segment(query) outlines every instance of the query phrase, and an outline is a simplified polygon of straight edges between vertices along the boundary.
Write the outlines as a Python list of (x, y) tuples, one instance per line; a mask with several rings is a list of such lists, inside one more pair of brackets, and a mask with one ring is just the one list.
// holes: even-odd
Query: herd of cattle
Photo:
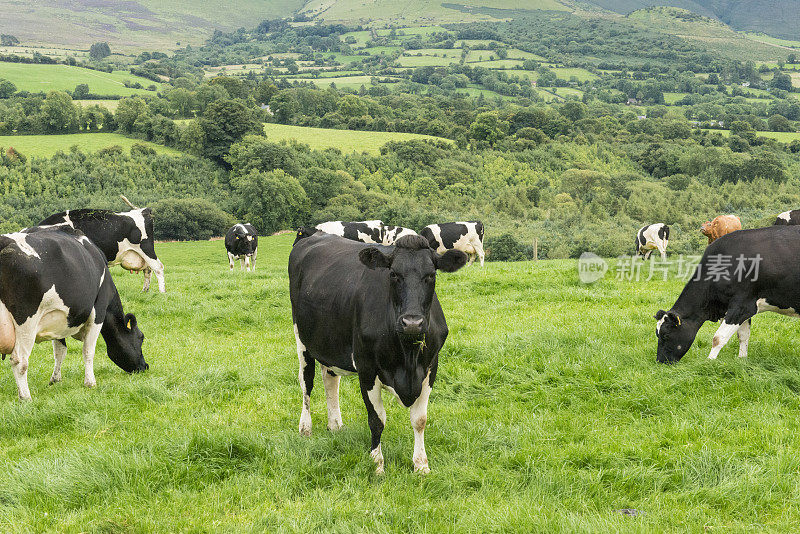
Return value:
[[(415, 438), (412, 458), (415, 470), (429, 472), (424, 442), (428, 399), (437, 374), (439, 352), (449, 332), (435, 289), (437, 271), (454, 272), (477, 259), (484, 264), (483, 225), (480, 221), (431, 224), (419, 232), (374, 220), (357, 222), (334, 221), (299, 229), (290, 254), (288, 268), (291, 307), (298, 358), (302, 402), (299, 431), (306, 436), (311, 433), (310, 397), (319, 361), (327, 403), (329, 430), (342, 427), (338, 390), (341, 375), (357, 374), (372, 436), (371, 455), (380, 474), (384, 464), (380, 440), (387, 419), (380, 392), (386, 388), (408, 409)], [(126, 314), (108, 267), (115, 264), (145, 274), (144, 291), (148, 290), (153, 272), (161, 292), (165, 292), (164, 267), (155, 252), (150, 208), (139, 209), (122, 197), (131, 209), (121, 213), (105, 210), (69, 210), (44, 219), (38, 226), (0, 236), (0, 356), (9, 356), (20, 399), (31, 399), (27, 381), (28, 360), (35, 342), (52, 340), (55, 364), (50, 383), (60, 382), (67, 336), (83, 341), (84, 385), (95, 386), (93, 366), (96, 340), (102, 334), (111, 360), (128, 373), (149, 369), (142, 352), (144, 337), (133, 314)], [(676, 362), (687, 352), (703, 322), (723, 320), (714, 337), (710, 357), (715, 358), (735, 332), (740, 340), (739, 356), (746, 356), (752, 315), (766, 310), (796, 316), (800, 305), (800, 272), (795, 265), (800, 254), (800, 210), (782, 213), (772, 227), (744, 231), (736, 216), (720, 216), (700, 228), (710, 241), (696, 273), (711, 271), (714, 258), (759, 258), (758, 276), (736, 277), (734, 260), (714, 277), (694, 276), (670, 310), (657, 312), (658, 362)], [(243, 269), (255, 270), (259, 235), (251, 224), (235, 224), (224, 237), (231, 271), (239, 258)], [(636, 252), (647, 258), (656, 249), (665, 260), (670, 228), (662, 223), (642, 227), (636, 235)]]

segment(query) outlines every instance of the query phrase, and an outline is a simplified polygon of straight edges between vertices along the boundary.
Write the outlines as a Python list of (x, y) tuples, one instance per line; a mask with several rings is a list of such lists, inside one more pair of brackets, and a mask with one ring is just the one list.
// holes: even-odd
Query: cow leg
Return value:
[(309, 356), (305, 346), (300, 339), (296, 324), (294, 327), (299, 363), (299, 380), (302, 393), (302, 406), (301, 415), (299, 423), (299, 431), (301, 435), (307, 436), (311, 436), (312, 426), (310, 396), (313, 387), (315, 368), (315, 360)]
[(414, 433), (414, 452), (412, 458), (415, 471), (425, 474), (430, 472), (425, 448), (424, 437), (424, 432), (427, 421), (427, 409), (429, 397), (431, 390), (429, 383), (430, 374), (428, 375), (422, 385), (422, 389), (420, 395), (410, 408), (410, 417), (411, 423)]
[(253, 252), (251, 261), (252, 263), (252, 271), (255, 271), (256, 267), (257, 249)]
[(376, 474), (380, 475), (384, 473), (384, 459), (381, 448), (381, 435), (385, 426), (386, 414), (383, 404), (381, 394), (381, 383), (376, 375), (371, 385), (369, 380), (359, 376), (359, 380), (363, 399), (367, 408), (368, 418), (368, 422), (371, 433), (371, 450), (370, 455), (376, 465)]
[(241, 256), (240, 259), (240, 266), (242, 271), (244, 272), (245, 270), (245, 256)]
[(149, 291), (152, 273), (152, 270), (148, 267), (143, 270), (144, 280), (142, 291), (145, 292)]
[(649, 258), (652, 253), (652, 249), (648, 250), (647, 250), (644, 255), (644, 259), (645, 261), (649, 259)]
[(658, 247), (658, 250), (660, 254), (662, 262), (665, 262), (667, 258), (666, 255), (666, 250), (665, 245), (663, 245)]
[(469, 259), (467, 265), (467, 266), (471, 266), (475, 259), (476, 255), (473, 253), (468, 255)]
[(751, 329), (751, 320), (749, 319), (741, 325), (738, 331), (738, 336), (740, 344), (739, 349), (739, 358), (746, 358), (748, 354), (748, 348), (749, 340)]
[(31, 397), (28, 385), (27, 374), (29, 357), (32, 351), (34, 343), (35, 335), (26, 335), (18, 330), (15, 346), (10, 357), (11, 368), (18, 388), (18, 395), (20, 400), (31, 400)]
[(103, 324), (95, 324), (92, 319), (86, 329), (86, 331), (83, 335), (83, 357), (85, 370), (84, 387), (96, 387), (96, 381), (93, 370), (93, 364), (96, 346), (97, 341)]
[(230, 272), (233, 272), (235, 264), (235, 261), (236, 257), (229, 252), (228, 253)]
[(712, 349), (708, 357), (710, 359), (716, 359), (721, 350), (734, 334), (739, 330), (742, 325), (740, 324), (731, 324), (726, 322), (727, 319), (722, 321), (720, 326), (715, 333), (712, 342)]
[(163, 264), (160, 260), (156, 260), (148, 259), (148, 263), (152, 264), (150, 267), (154, 273), (156, 277), (158, 284), (160, 293), (165, 293), (165, 285), (164, 268)]
[(251, 272), (251, 261), (250, 256), (245, 256), (244, 260), (246, 267), (247, 272)]
[(341, 429), (343, 425), (339, 402), (339, 391), (340, 377), (324, 366), (321, 366), (321, 369), (326, 397), (328, 417), (328, 430), (335, 431)]
[(63, 360), (67, 352), (67, 347), (65, 339), (51, 341), (53, 345), (54, 360), (55, 360), (53, 373), (50, 380), (51, 385), (61, 381), (61, 368)]
[(481, 267), (483, 267), (484, 263), (485, 253), (482, 245), (479, 241), (473, 244), (473, 245), (476, 251), (479, 261)]

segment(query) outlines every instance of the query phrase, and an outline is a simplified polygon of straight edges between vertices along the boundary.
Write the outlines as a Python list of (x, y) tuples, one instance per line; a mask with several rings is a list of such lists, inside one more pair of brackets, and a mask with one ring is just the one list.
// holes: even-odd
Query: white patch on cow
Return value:
[(657, 331), (657, 335), (660, 334), (660, 330), (666, 318), (666, 316), (665, 316), (658, 320), (656, 327)]
[(315, 226), (315, 228), (325, 233), (344, 237), (344, 224), (340, 221), (328, 221), (330, 222), (321, 223)]
[(35, 341), (38, 342), (49, 340), (60, 339), (77, 334), (85, 325), (80, 325), (73, 327), (68, 327), (68, 319), (69, 309), (58, 294), (54, 285), (44, 295), (39, 307), (39, 312), (29, 319), (26, 323), (33, 320), (37, 322)]
[(296, 339), (297, 352), (299, 361), (299, 380), (302, 393), (302, 404), (301, 415), (299, 423), (299, 431), (301, 435), (310, 436), (312, 429), (312, 423), (310, 407), (310, 396), (306, 390), (304, 375), (304, 371), (307, 365), (305, 356), (306, 348), (299, 336), (299, 331), (296, 324), (293, 324), (294, 331)]
[(425, 474), (430, 472), (428, 461), (425, 449), (424, 436), (424, 432), (427, 422), (427, 410), (429, 398), (431, 391), (429, 384), (430, 372), (429, 372), (422, 384), (422, 388), (419, 396), (410, 407), (410, 417), (411, 423), (414, 433), (414, 450), (412, 458), (415, 471)]
[(791, 222), (791, 210), (780, 213), (777, 217), (778, 219), (782, 219), (788, 222)]
[(733, 335), (740, 329), (741, 325), (737, 324), (728, 324), (723, 320), (720, 326), (715, 333), (712, 342), (712, 348), (708, 358), (714, 360)]
[(780, 308), (771, 304), (769, 304), (765, 298), (761, 298), (756, 301), (757, 309), (757, 313), (768, 312), (772, 312), (787, 316), (794, 317), (800, 317), (800, 314), (793, 308)]
[(54, 369), (49, 383), (52, 385), (61, 381), (61, 368), (63, 360), (67, 353), (67, 349), (66, 345), (58, 340), (53, 340), (52, 342), (54, 358)]
[(64, 222), (71, 227), (74, 228), (74, 224), (70, 218), (70, 210), (66, 210), (64, 217)]
[(737, 332), (740, 344), (739, 349), (739, 358), (746, 358), (748, 353), (748, 347), (751, 328), (751, 323), (749, 319), (743, 323)]
[(405, 236), (414, 235), (418, 235), (414, 230), (407, 228), (396, 226), (388, 230), (384, 230), (383, 239), (383, 245), (388, 246), (394, 245), (398, 239)]
[(335, 431), (341, 429), (343, 425), (339, 402), (339, 394), (340, 376), (331, 376), (328, 372), (329, 367), (321, 366), (321, 370), (323, 377), (323, 382), (325, 391), (328, 416), (328, 430)]
[(98, 288), (99, 287), (102, 287), (104, 280), (105, 274), (105, 270), (102, 271), (100, 280)]
[(27, 242), (27, 238), (28, 234), (17, 232), (13, 233), (5, 234), (5, 236), (13, 240), (16, 244), (20, 251), (29, 256), (35, 257), (41, 259), (38, 253)]
[(146, 231), (144, 215), (143, 214), (144, 209), (136, 209), (126, 212), (117, 213), (119, 214), (117, 215), (130, 217), (134, 222), (141, 233), (141, 240), (145, 240), (148, 236)]
[[(484, 263), (485, 255), (482, 241), (477, 229), (477, 222), (470, 222), (458, 221), (453, 224), (464, 225), (466, 228), (466, 233), (462, 235), (453, 244), (452, 249), (459, 250), (465, 253), (469, 256), (469, 266), (473, 263), (477, 256), (482, 267)], [(437, 243), (436, 253), (442, 254), (448, 250), (445, 246), (441, 233), (442, 230), (440, 224), (433, 224), (425, 228), (430, 229)]]
[[(662, 223), (657, 223), (641, 228), (637, 234), (637, 243), (639, 243), (639, 252), (648, 260), (653, 250), (658, 250), (661, 256), (662, 260), (666, 260), (666, 249), (668, 245), (668, 239), (661, 239), (658, 235), (660, 229), (666, 225)], [(645, 239), (645, 243), (643, 246), (639, 240), (639, 234), (642, 234)]]
[(327, 369), (335, 373), (336, 375), (341, 376), (347, 376), (351, 375), (356, 374), (355, 372), (346, 370), (335, 366), (328, 366)]

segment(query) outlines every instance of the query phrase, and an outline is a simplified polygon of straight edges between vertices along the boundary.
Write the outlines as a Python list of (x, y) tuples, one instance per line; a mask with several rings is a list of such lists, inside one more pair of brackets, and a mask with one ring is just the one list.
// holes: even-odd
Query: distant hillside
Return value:
[(735, 29), (759, 32), (787, 39), (800, 40), (800, 0), (643, 0), (592, 0), (583, 3), (598, 6), (611, 11), (626, 14), (643, 8), (660, 5), (666, 5), (684, 8), (699, 14), (717, 18)]
[(220, 0), (69, 0), (38, 0), (34, 2), (24, 2), (17, 0), (0, 0), (0, 33), (15, 35), (24, 46), (42, 44), (87, 49), (93, 42), (108, 41), (114, 51), (157, 50), (173, 49), (188, 44), (202, 44), (216, 29), (229, 30), (244, 26), (252, 27), (264, 19), (290, 16), (304, 5), (305, 0), (238, 0), (227, 2)]

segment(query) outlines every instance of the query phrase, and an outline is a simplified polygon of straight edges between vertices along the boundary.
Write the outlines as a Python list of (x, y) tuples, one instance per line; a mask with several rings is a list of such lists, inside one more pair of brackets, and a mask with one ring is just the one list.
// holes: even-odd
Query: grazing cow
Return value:
[(106, 342), (108, 357), (126, 372), (142, 371), (148, 368), (142, 354), (143, 336), (132, 313), (126, 315), (103, 253), (82, 233), (69, 228), (31, 229), (26, 232), (0, 235), (0, 354), (9, 355), (20, 399), (31, 399), (27, 381), (28, 360), (35, 343), (52, 339), (55, 364), (50, 384), (61, 381), (61, 364), (67, 351), (65, 338), (70, 336), (83, 341), (83, 357), (85, 369), (84, 386), (91, 387), (96, 385), (93, 367), (96, 341), (101, 334)]
[(81, 231), (102, 251), (110, 265), (121, 264), (123, 268), (132, 271), (144, 271), (144, 280), (143, 291), (149, 291), (151, 274), (155, 273), (161, 293), (165, 292), (164, 267), (155, 252), (152, 214), (150, 208), (136, 208), (126, 198), (122, 197), (133, 209), (127, 212), (117, 213), (109, 210), (91, 209), (70, 210), (52, 215), (40, 222), (38, 226), (67, 226)]
[(297, 242), (318, 233), (323, 233), (315, 227), (300, 227), (297, 232), (295, 240), (293, 243), (293, 246), (297, 244)]
[(340, 221), (330, 221), (316, 225), (317, 229), (328, 234), (336, 235), (348, 239), (365, 243), (381, 244), (383, 241), (383, 223), (379, 220), (371, 220), (367, 221), (346, 222)]
[(419, 235), (414, 230), (398, 226), (383, 226), (382, 244), (386, 246), (394, 245), (398, 239), (407, 235)]
[(781, 213), (777, 217), (773, 225), (800, 225), (800, 210), (790, 210)]
[(252, 269), (254, 272), (257, 256), (258, 236), (254, 227), (248, 223), (242, 224), (240, 223), (235, 225), (226, 233), (225, 240), (225, 245), (229, 259), (230, 271), (233, 271), (235, 260), (240, 258), (241, 262), (241, 268), (250, 272), (252, 263)]
[(746, 357), (750, 333), (750, 320), (755, 314), (766, 311), (795, 316), (800, 308), (800, 269), (796, 260), (800, 255), (800, 226), (774, 226), (766, 228), (736, 231), (717, 240), (707, 247), (693, 278), (688, 282), (672, 308), (668, 311), (660, 310), (655, 316), (658, 341), (657, 362), (677, 362), (690, 348), (700, 327), (707, 321), (722, 321), (713, 338), (709, 359), (715, 359), (724, 346), (734, 334), (739, 334), (739, 357)]
[(430, 249), (426, 240), (418, 236), (406, 236), (399, 239), (394, 247), (369, 246), (322, 233), (297, 239), (289, 257), (290, 296), (299, 363), (299, 379), (303, 398), (299, 429), (302, 435), (311, 434), (310, 396), (313, 386), (316, 360), (320, 363), (327, 401), (329, 430), (338, 430), (342, 425), (338, 396), (340, 375), (357, 374), (371, 432), (371, 453), (378, 475), (384, 471), (384, 463), (380, 441), (386, 418), (381, 396), (381, 389), (387, 389), (405, 406), (410, 408), (410, 416), (415, 438), (412, 460), (416, 471), (429, 472), (424, 440), (428, 399), (436, 377), (439, 353), (448, 334), (445, 317), (435, 292), (436, 271), (454, 272), (466, 264), (467, 258), (461, 251), (450, 250), (441, 256)]
[(484, 227), (482, 222), (477, 221), (469, 222), (456, 222), (427, 225), (419, 234), (429, 242), (430, 247), (440, 253), (453, 249), (465, 252), (469, 257), (469, 266), (473, 263), (477, 255), (481, 266), (483, 266), (485, 254), (483, 249)]
[(641, 228), (637, 234), (635, 246), (635, 254), (643, 256), (646, 261), (649, 258), (653, 250), (658, 250), (661, 256), (662, 261), (666, 260), (666, 249), (668, 244), (670, 229), (666, 224), (660, 223), (656, 223)]
[(736, 215), (721, 215), (716, 217), (711, 221), (707, 221), (701, 225), (700, 229), (703, 234), (708, 237), (708, 244), (710, 244), (714, 241), (722, 236), (732, 232), (737, 231), (742, 229), (741, 221)]

